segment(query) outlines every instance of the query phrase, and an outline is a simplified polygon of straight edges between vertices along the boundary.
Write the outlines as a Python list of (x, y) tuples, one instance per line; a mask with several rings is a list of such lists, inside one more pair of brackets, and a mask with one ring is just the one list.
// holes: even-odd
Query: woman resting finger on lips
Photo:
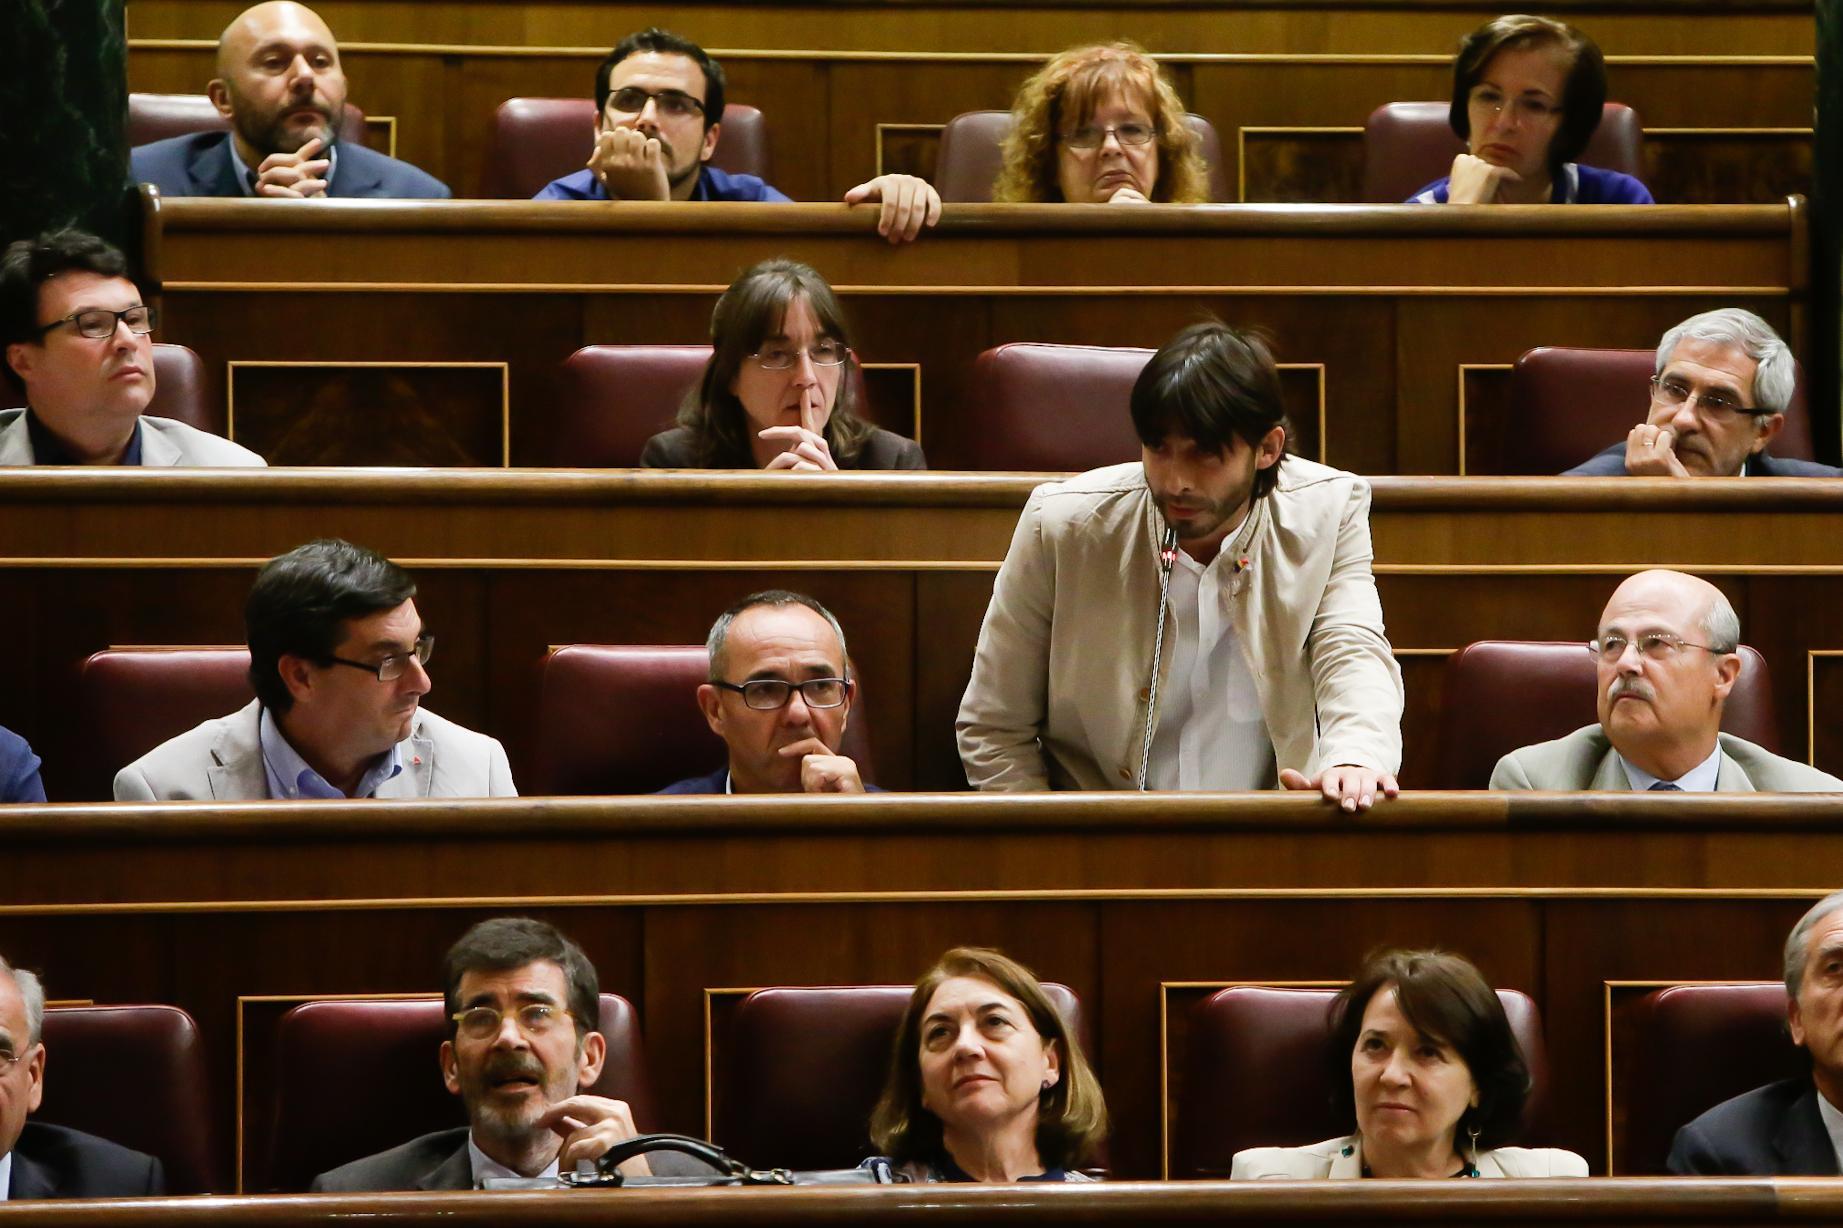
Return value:
[(723, 468), (823, 472), (844, 469), (922, 469), (927, 466), (918, 442), (868, 424), (856, 413), (860, 385), (839, 302), (826, 281), (811, 267), (788, 259), (764, 261), (744, 272), (719, 299), (711, 323), (712, 353), (701, 379), (679, 410), (678, 426), (649, 438), (639, 461), (644, 468)]
[(1287, 1179), (1503, 1177), (1586, 1177), (1588, 1165), (1578, 1154), (1559, 1149), (1503, 1146), (1516, 1133), (1530, 1088), (1529, 1070), (1499, 998), (1469, 961), (1444, 952), (1388, 950), (1370, 956), (1354, 981), (1332, 1003), (1328, 1066), (1334, 1071), (1333, 1108), (1356, 1126), (1353, 1133), (1308, 1146), (1255, 1148), (1234, 1154), (1231, 1174), (1234, 1179)]
[(992, 197), (1001, 203), (1202, 203), (1210, 199), (1199, 140), (1186, 121), (1184, 107), (1156, 62), (1134, 43), (1118, 42), (1071, 49), (1058, 55), (1022, 86), (1013, 107), (1013, 125), (1002, 146), (1003, 166)]
[(1466, 36), (1456, 60), (1449, 123), (1468, 148), (1455, 158), (1448, 176), (1422, 189), (1408, 203), (1496, 204), (1650, 204), (1654, 200), (1642, 183), (1628, 175), (1577, 163), (1600, 121), (1607, 91), (1603, 55), (1591, 39), (1572, 27), (1548, 18), (1513, 14), (1495, 19)]
[(885, 1166), (911, 1181), (936, 1182), (1088, 1181), (1074, 1166), (1090, 1157), (1106, 1130), (1106, 1110), (1098, 1084), (1075, 1037), (1029, 970), (993, 949), (955, 947), (916, 984), (898, 1031), (889, 1079), (871, 1121), (871, 1138), (886, 1153), (864, 1162), (867, 1167)]

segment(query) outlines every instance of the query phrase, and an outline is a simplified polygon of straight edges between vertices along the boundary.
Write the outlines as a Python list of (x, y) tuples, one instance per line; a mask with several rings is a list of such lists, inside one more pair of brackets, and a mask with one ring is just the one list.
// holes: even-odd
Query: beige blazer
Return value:
[[(225, 717), (210, 720), (164, 743), (119, 771), (113, 783), (116, 801), (262, 801), (270, 796), (260, 743), (260, 701), (252, 700), (246, 707)], [(378, 788), (377, 799), (443, 797), (472, 798), (517, 795), (503, 746), (495, 739), (466, 729), (425, 710), (418, 710), (409, 737), (399, 744), (404, 770)]]
[[(266, 467), (266, 461), (259, 455), (230, 441), (171, 419), (154, 416), (142, 416), (142, 467)], [(23, 408), (0, 410), (0, 466), (22, 466), (36, 464)]]
[[(1618, 755), (1600, 724), (1581, 728), (1562, 738), (1521, 748), (1500, 758), (1488, 785), (1493, 790), (1630, 791), (1630, 783)], [(1843, 792), (1843, 781), (1819, 770), (1772, 753), (1741, 738), (1725, 733), (1719, 734), (1720, 753), (1716, 792)]]
[[(956, 727), (968, 782), (983, 790), (1132, 789), (1139, 767), (1158, 609), (1159, 547), (1164, 528), (1138, 462), (1101, 469), (1038, 488), (1029, 499), (994, 587)], [(1368, 485), (1357, 476), (1289, 455), (1273, 492), (1255, 502), (1233, 548), (1249, 562), (1229, 585), (1234, 622), (1246, 652), (1278, 768), (1294, 768), (1313, 776), (1323, 766), (1351, 764), (1394, 772), (1401, 760), (1402, 679), (1386, 636), (1371, 564)], [(1161, 665), (1160, 692), (1168, 694), (1169, 644)]]
[[(1362, 1177), (1363, 1158), (1361, 1136), (1353, 1135), (1302, 1147), (1272, 1147), (1248, 1149), (1235, 1154), (1232, 1159), (1231, 1179), (1284, 1180), (1353, 1179)], [(1564, 1149), (1505, 1147), (1479, 1152), (1474, 1162), (1481, 1178), (1509, 1178), (1588, 1177), (1588, 1165), (1582, 1156)]]

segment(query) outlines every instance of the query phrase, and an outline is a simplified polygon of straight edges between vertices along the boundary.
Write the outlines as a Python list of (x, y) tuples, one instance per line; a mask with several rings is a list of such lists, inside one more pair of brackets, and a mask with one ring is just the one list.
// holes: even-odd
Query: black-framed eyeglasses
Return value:
[(104, 309), (86, 309), (39, 327), (35, 334), (39, 336), (67, 324), (74, 325), (79, 335), (91, 339), (105, 339), (113, 336), (119, 323), (126, 324), (131, 332), (138, 335), (150, 334), (156, 326), (156, 312), (152, 306), (137, 305), (120, 311)]
[(798, 690), (807, 706), (813, 708), (835, 708), (841, 706), (849, 695), (851, 683), (843, 678), (830, 677), (809, 679), (796, 683), (776, 679), (760, 679), (738, 684), (715, 680), (712, 686), (741, 694), (746, 707), (757, 710), (778, 710), (788, 703), (794, 691)]
[(1641, 656), (1657, 661), (1669, 660), (1686, 648), (1699, 649), (1722, 656), (1731, 650), (1689, 642), (1673, 634), (1662, 632), (1643, 633), (1630, 641), (1625, 636), (1614, 634), (1604, 635), (1586, 645), (1589, 652), (1601, 661), (1610, 664), (1622, 658), (1627, 647), (1632, 644), (1636, 645)]
[[(797, 365), (801, 351), (800, 347), (779, 343), (766, 346), (749, 356), (760, 369), (772, 371), (788, 370)], [(831, 338), (824, 338), (816, 342), (804, 351), (815, 367), (837, 367), (846, 363), (850, 355), (850, 349), (845, 343)]]
[(1655, 376), (1650, 379), (1654, 400), (1671, 405), (1681, 405), (1694, 399), (1696, 405), (1709, 414), (1724, 418), (1742, 414), (1754, 414), (1761, 411), (1743, 405), (1725, 393), (1718, 391), (1695, 392), (1686, 384), (1676, 378)]
[(1156, 129), (1149, 125), (1131, 122), (1121, 125), (1086, 125), (1063, 135), (1059, 138), (1066, 147), (1079, 150), (1093, 150), (1103, 146), (1108, 133), (1112, 133), (1121, 146), (1138, 146), (1150, 143), (1156, 135)]
[(389, 682), (398, 679), (406, 672), (409, 661), (413, 658), (425, 666), (432, 655), (434, 640), (433, 633), (425, 633), (417, 638), (412, 652), (390, 655), (375, 663), (357, 661), (335, 656), (328, 657), (327, 662), (359, 669), (374, 674), (379, 682)]
[(651, 100), (659, 113), (672, 118), (685, 118), (705, 115), (704, 104), (689, 94), (674, 88), (653, 92), (637, 86), (628, 86), (612, 92), (607, 102), (616, 114), (639, 114)]
[[(575, 1019), (573, 1012), (553, 1004), (533, 1002), (517, 1006), (511, 1013), (521, 1031), (528, 1036), (537, 1036), (551, 1032), (565, 1021)], [(482, 1005), (453, 1012), (450, 1017), (460, 1034), (473, 1039), (486, 1039), (498, 1035), (507, 1014), (496, 1007)]]

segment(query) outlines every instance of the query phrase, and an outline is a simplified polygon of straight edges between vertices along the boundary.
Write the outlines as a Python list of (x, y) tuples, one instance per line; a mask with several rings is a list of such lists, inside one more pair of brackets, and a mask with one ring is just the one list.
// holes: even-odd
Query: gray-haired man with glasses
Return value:
[(128, 274), (124, 254), (99, 238), (76, 230), (61, 230), (11, 244), (0, 258), (0, 344), (6, 357), (0, 371), (13, 398), (0, 404), (24, 403), (24, 408), (0, 409), (0, 465), (92, 465), (261, 467), (264, 459), (243, 447), (169, 418), (145, 415), (156, 389), (151, 336), (157, 318)]
[(1595, 790), (1673, 792), (1843, 792), (1843, 781), (1719, 730), (1723, 706), (1741, 672), (1739, 620), (1727, 599), (1712, 583), (1679, 572), (1653, 569), (1630, 577), (1618, 587), (1602, 614), (1597, 633), (1587, 647), (1596, 662), (1599, 724), (1584, 727), (1562, 738), (1516, 750), (1500, 759), (1489, 782), (1492, 789)]
[(1563, 476), (1668, 476), (1672, 477), (1797, 476), (1839, 476), (1843, 470), (1811, 461), (1771, 456), (1766, 447), (1783, 430), (1795, 387), (1796, 367), (1790, 348), (1761, 317), (1744, 309), (1726, 308), (1695, 315), (1666, 332), (1657, 349), (1646, 420), (1631, 428), (1625, 440), (1609, 447)]
[(813, 597), (782, 590), (767, 590), (744, 597), (718, 617), (708, 636), (709, 680), (698, 688), (697, 700), (710, 727), (728, 746), (728, 763), (708, 775), (680, 781), (660, 791), (667, 794), (879, 792), (862, 781), (857, 764), (840, 750), (855, 692), (843, 632), (836, 618)]
[(333, 538), (312, 542), (270, 561), (259, 574), (246, 603), (245, 619), (255, 700), (234, 714), (205, 723), (162, 744), (116, 774), (116, 800), (237, 800), (515, 796), (505, 750), (497, 740), (472, 732), (420, 708), (432, 685), (426, 666), (435, 645), (412, 600), (417, 588), (406, 572), (375, 552)]

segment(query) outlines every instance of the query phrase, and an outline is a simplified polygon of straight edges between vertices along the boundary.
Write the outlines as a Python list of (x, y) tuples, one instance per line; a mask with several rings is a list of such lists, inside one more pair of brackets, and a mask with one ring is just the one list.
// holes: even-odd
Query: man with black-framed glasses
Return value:
[(857, 763), (841, 750), (855, 691), (842, 628), (833, 614), (811, 596), (784, 590), (765, 590), (742, 598), (716, 619), (707, 639), (710, 679), (698, 688), (697, 701), (710, 727), (728, 746), (728, 763), (708, 775), (680, 781), (659, 792), (669, 794), (876, 792), (877, 786), (864, 783)]
[(233, 715), (208, 721), (154, 749), (117, 773), (113, 791), (118, 801), (384, 798), (516, 796), (502, 744), (437, 716), (420, 706), (432, 686), (426, 667), (435, 644), (412, 600), (417, 588), (407, 573), (379, 554), (337, 539), (322, 539), (271, 560), (259, 573), (245, 608), (251, 683), (257, 698)]
[(1766, 448), (1785, 428), (1796, 385), (1796, 363), (1789, 347), (1759, 315), (1738, 307), (1700, 313), (1667, 331), (1658, 345), (1645, 420), (1630, 429), (1627, 436), (1562, 476), (1759, 477), (1831, 477), (1843, 475), (1842, 469), (1812, 461), (1772, 455)]
[(61, 1126), (26, 1120), (41, 1106), (48, 1060), (42, 1034), (46, 996), (35, 974), (12, 966), (0, 955), (0, 1203), (33, 1199), (73, 1199), (156, 1196), (166, 1193), (163, 1166), (158, 1159), (86, 1133)]
[(1739, 619), (1725, 595), (1710, 582), (1680, 572), (1656, 569), (1637, 573), (1618, 586), (1601, 615), (1595, 637), (1585, 646), (1596, 664), (1598, 722), (1554, 740), (1520, 748), (1498, 760), (1490, 781), (1491, 789), (1516, 790), (1694, 792), (1843, 792), (1843, 781), (1721, 730), (1721, 712), (1742, 671)]
[(23, 401), (24, 407), (0, 409), (0, 465), (81, 465), (262, 467), (265, 460), (250, 450), (175, 420), (146, 414), (156, 390), (151, 336), (156, 316), (128, 274), (124, 254), (98, 237), (69, 228), (11, 244), (0, 258), (0, 348), (4, 349), (0, 395), (15, 394), (5, 405)]

